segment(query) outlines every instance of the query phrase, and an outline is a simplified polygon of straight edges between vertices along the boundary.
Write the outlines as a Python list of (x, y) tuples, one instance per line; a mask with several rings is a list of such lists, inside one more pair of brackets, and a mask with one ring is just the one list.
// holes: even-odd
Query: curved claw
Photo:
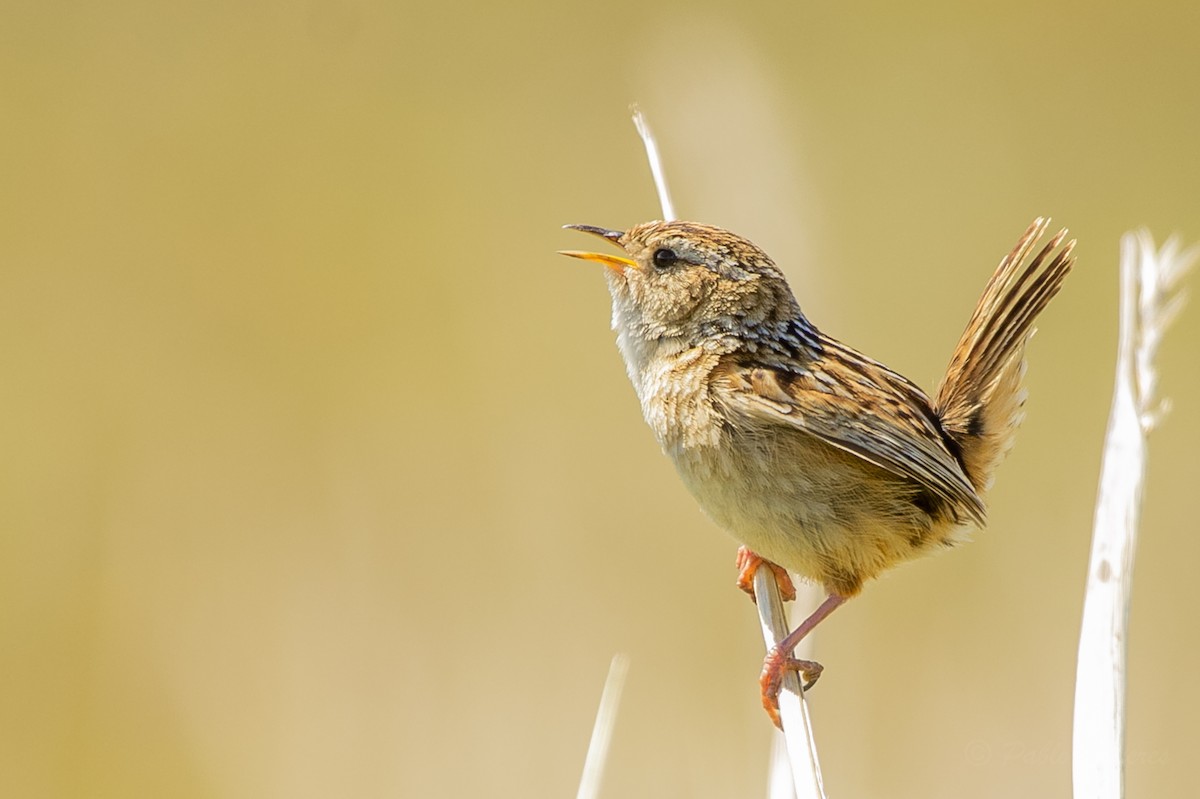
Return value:
[(782, 686), (783, 675), (787, 671), (798, 671), (803, 679), (802, 692), (807, 692), (816, 682), (823, 671), (823, 666), (818, 662), (798, 659), (784, 654), (778, 647), (773, 647), (764, 660), (763, 670), (760, 679), (760, 684), (763, 706), (775, 726), (782, 730), (778, 699)]

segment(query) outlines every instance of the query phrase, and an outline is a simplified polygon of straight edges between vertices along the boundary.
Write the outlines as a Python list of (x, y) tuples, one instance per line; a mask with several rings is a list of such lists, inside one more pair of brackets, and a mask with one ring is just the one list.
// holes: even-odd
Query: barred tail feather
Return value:
[(1025, 369), (1025, 345), (1034, 332), (1033, 321), (1058, 292), (1076, 260), (1071, 255), (1076, 241), (1063, 242), (1068, 231), (1061, 230), (1025, 264), (1028, 257), (1047, 229), (1050, 220), (1039, 218), (1030, 226), (1011, 252), (1004, 258), (989, 281), (960, 340), (934, 400), (934, 407), (948, 436), (957, 444), (964, 470), (978, 492), (982, 493), (990, 487), (995, 469), (1011, 447), (1022, 416), (1025, 393), (1021, 385)]

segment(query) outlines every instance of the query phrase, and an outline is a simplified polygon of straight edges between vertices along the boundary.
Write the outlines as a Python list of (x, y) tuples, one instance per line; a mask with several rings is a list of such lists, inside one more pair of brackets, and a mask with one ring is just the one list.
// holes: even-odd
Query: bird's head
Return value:
[(562, 250), (562, 254), (604, 264), (614, 306), (613, 325), (622, 336), (631, 336), (644, 343), (666, 339), (676, 340), (684, 346), (696, 346), (707, 340), (730, 335), (745, 336), (766, 325), (797, 317), (800, 312), (784, 277), (764, 251), (746, 239), (717, 227), (682, 221), (650, 221), (621, 232), (582, 224), (565, 226), (604, 238), (624, 250), (624, 255)]

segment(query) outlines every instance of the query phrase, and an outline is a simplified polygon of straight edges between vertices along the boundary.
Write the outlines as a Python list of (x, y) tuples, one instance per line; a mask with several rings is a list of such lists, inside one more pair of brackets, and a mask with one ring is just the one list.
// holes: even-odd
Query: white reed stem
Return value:
[[(790, 671), (785, 674), (779, 701), (786, 749), (791, 763), (791, 780), (797, 799), (824, 798), (823, 786), (809, 717), (797, 675)], [(761, 567), (755, 574), (754, 591), (765, 643), (768, 651), (787, 635), (789, 628), (780, 593), (771, 569)], [(667, 187), (667, 182), (656, 142), (647, 120), (635, 104), (632, 110), (634, 123), (643, 142), (658, 194), (664, 220), (676, 219)], [(771, 777), (771, 796), (778, 796), (781, 783), (779, 759), (773, 758)]]
[[(810, 720), (797, 673), (789, 670), (784, 673), (783, 689), (779, 696), (779, 711), (783, 726), (784, 747), (791, 765), (791, 781), (796, 799), (825, 799), (822, 777)], [(790, 631), (781, 595), (773, 571), (762, 566), (755, 573), (754, 590), (764, 641), (768, 651), (778, 644)], [(779, 773), (782, 767), (777, 758), (773, 764), (770, 791), (771, 796), (779, 796), (783, 781)]]
[(587, 753), (576, 799), (594, 799), (598, 796), (614, 728), (621, 695), (629, 667), (629, 658), (622, 654), (615, 654), (612, 659), (600, 702)]
[(647, 157), (662, 210), (663, 220), (668, 221), (676, 219), (673, 205), (671, 201), (665, 175), (656, 141), (650, 126), (638, 107), (635, 104), (632, 108), (632, 119), (645, 147)]
[(1124, 795), (1124, 755), (1127, 631), (1133, 568), (1147, 449), (1147, 436), (1163, 410), (1156, 406), (1154, 357), (1164, 331), (1183, 305), (1183, 294), (1175, 291), (1179, 279), (1200, 254), (1197, 246), (1181, 252), (1176, 238), (1171, 239), (1156, 253), (1151, 235), (1144, 230), (1122, 237), (1120, 272), (1120, 325), (1115, 386), (1102, 465), (1079, 646), (1074, 716), (1073, 775), (1074, 799), (1117, 799)]

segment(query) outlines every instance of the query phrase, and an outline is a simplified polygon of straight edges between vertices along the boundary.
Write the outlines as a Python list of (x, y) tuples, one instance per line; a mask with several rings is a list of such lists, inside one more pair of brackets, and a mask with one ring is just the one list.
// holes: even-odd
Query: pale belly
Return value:
[(708, 515), (720, 526), (759, 555), (844, 596), (859, 592), (864, 581), (898, 563), (954, 541), (956, 524), (919, 486), (801, 432), (748, 439), (735, 445), (728, 431), (712, 446), (667, 449), (683, 480)]

